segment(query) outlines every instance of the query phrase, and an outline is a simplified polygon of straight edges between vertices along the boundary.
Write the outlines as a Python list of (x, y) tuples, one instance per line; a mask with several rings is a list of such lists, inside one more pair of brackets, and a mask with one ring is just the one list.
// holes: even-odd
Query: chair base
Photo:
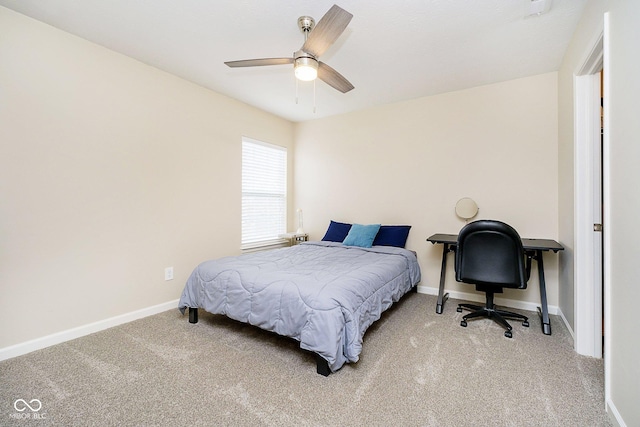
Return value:
[(463, 309), (471, 310), (471, 313), (465, 315), (460, 323), (462, 327), (467, 327), (467, 320), (479, 317), (488, 317), (505, 328), (504, 336), (511, 338), (512, 336), (512, 327), (505, 318), (520, 320), (522, 320), (522, 326), (529, 327), (528, 317), (520, 314), (504, 310), (497, 309), (493, 301), (493, 292), (487, 292), (487, 300), (485, 306), (481, 306), (473, 304), (462, 303), (458, 305), (457, 311), (461, 313)]

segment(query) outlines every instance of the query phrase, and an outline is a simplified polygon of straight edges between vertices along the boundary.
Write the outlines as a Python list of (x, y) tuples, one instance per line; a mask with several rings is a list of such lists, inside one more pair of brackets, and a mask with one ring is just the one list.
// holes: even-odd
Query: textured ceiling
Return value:
[(304, 39), (297, 26), (298, 16), (309, 15), (318, 21), (335, 2), (320, 0), (0, 0), (0, 5), (4, 6), (198, 84), (293, 121), (304, 121), (395, 102), (558, 70), (564, 53), (587, 0), (551, 0), (551, 10), (544, 15), (524, 18), (531, 0), (336, 0), (337, 5), (355, 15), (347, 29), (321, 59), (346, 77), (356, 88), (343, 95), (319, 80), (316, 84), (316, 113), (313, 108), (314, 83), (298, 84), (298, 101), (296, 105), (296, 85), (291, 65), (234, 69), (228, 68), (222, 62), (233, 60), (290, 56), (301, 47)]

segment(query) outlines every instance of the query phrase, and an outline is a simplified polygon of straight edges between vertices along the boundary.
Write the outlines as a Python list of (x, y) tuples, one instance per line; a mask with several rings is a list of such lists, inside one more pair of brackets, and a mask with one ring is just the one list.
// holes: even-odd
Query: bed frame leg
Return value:
[(194, 323), (198, 323), (198, 309), (196, 308), (189, 307), (189, 323), (196, 324)]
[(326, 377), (327, 376), (331, 373), (328, 363), (325, 359), (318, 354), (316, 354), (317, 372), (317, 373)]

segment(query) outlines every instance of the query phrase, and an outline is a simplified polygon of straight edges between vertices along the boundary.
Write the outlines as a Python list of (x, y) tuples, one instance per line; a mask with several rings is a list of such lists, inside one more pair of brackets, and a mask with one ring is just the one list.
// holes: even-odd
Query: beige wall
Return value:
[(637, 164), (640, 157), (640, 121), (638, 117), (638, 101), (640, 97), (640, 56), (637, 51), (640, 38), (640, 2), (624, 0), (611, 0), (607, 2), (610, 17), (610, 66), (609, 70), (610, 90), (609, 95), (610, 113), (610, 217), (608, 221), (610, 241), (610, 310), (609, 314), (611, 346), (608, 363), (610, 367), (610, 404), (614, 405), (627, 426), (640, 426), (640, 411), (638, 407), (640, 400), (640, 324), (637, 305), (640, 300), (640, 287), (638, 283), (638, 258), (640, 243), (640, 228), (637, 223), (640, 216), (640, 194), (637, 187), (640, 182), (640, 169)]
[(640, 2), (624, 0), (590, 0), (564, 58), (558, 77), (559, 133), (559, 232), (562, 242), (569, 248), (561, 259), (561, 282), (566, 283), (560, 294), (561, 308), (570, 322), (574, 321), (574, 291), (580, 283), (573, 284), (574, 202), (574, 75), (587, 57), (603, 27), (604, 13), (609, 12), (610, 39), (605, 39), (605, 53), (610, 61), (604, 71), (610, 82), (608, 97), (609, 106), (609, 186), (605, 190), (609, 203), (608, 207), (609, 217), (604, 217), (606, 238), (611, 244), (605, 247), (605, 257), (610, 261), (604, 276), (608, 278), (604, 304), (611, 308), (605, 312), (606, 332), (610, 345), (605, 355), (606, 381), (609, 385), (606, 397), (608, 409), (618, 423), (630, 426), (640, 425), (640, 413), (638, 406), (640, 395), (640, 342), (637, 338), (640, 325), (636, 306), (640, 298), (640, 288), (637, 284), (637, 259), (640, 236), (637, 219), (640, 215), (640, 200), (636, 187), (640, 180), (640, 169), (636, 166), (640, 155), (638, 140), (640, 125), (637, 116), (637, 106), (640, 95), (640, 58), (637, 52), (640, 35)]
[[(0, 326), (0, 348), (177, 299), (191, 270), (204, 259), (240, 253), (241, 135), (293, 148), (293, 127), (291, 123), (0, 7)], [(164, 267), (174, 266), (175, 280), (164, 281)]]
[[(466, 196), (475, 199), (481, 209), (477, 218), (500, 219), (513, 225), (524, 236), (557, 239), (558, 218), (557, 213), (557, 74), (551, 73), (389, 105), (358, 112), (296, 124), (295, 204), (304, 210), (305, 227), (313, 239), (321, 239), (330, 220), (364, 223), (407, 224), (413, 225), (407, 247), (417, 252), (423, 273), (422, 287), (438, 288), (442, 247), (426, 243), (426, 238), (436, 232), (457, 233), (464, 224), (454, 213), (455, 201)], [(550, 255), (545, 258), (550, 306), (558, 304), (557, 255)], [(506, 298), (539, 302), (538, 278), (533, 276), (528, 291), (507, 291)], [(469, 292), (469, 286), (455, 283), (450, 262), (447, 289)]]

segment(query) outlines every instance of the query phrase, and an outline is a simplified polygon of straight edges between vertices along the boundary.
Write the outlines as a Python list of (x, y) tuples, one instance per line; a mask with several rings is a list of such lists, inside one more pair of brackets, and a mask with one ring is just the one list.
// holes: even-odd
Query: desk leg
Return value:
[(539, 280), (540, 291), (541, 305), (542, 307), (538, 309), (542, 319), (542, 325), (543, 333), (547, 335), (551, 335), (551, 329), (547, 303), (546, 287), (544, 275), (543, 258), (543, 252), (540, 250), (536, 250), (536, 258), (538, 266)]
[(451, 251), (450, 245), (444, 242), (443, 247), (443, 254), (442, 259), (440, 280), (438, 298), (436, 308), (436, 313), (440, 315), (443, 311), (443, 305), (447, 300), (450, 294), (444, 292), (446, 269), (447, 254)]

